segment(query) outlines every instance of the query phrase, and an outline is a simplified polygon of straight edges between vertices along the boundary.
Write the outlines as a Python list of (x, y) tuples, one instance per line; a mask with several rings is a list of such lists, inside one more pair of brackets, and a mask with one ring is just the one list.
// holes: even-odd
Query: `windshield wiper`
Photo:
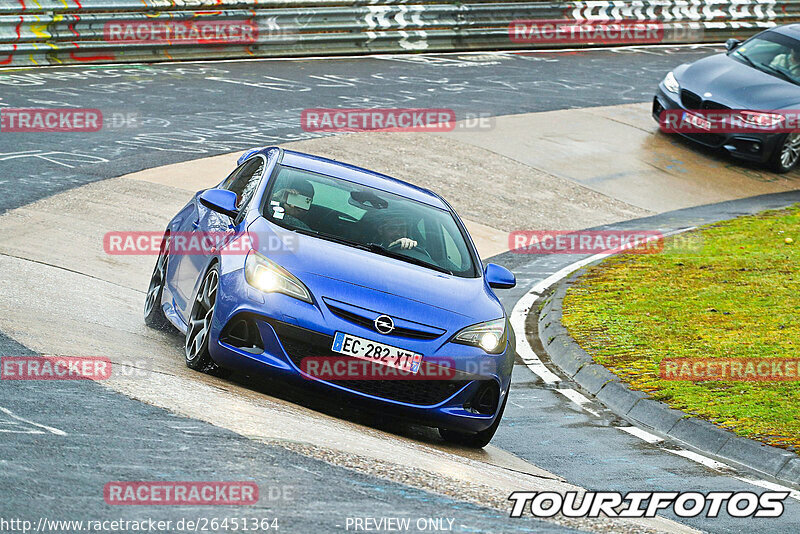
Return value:
[(298, 228), (290, 228), (299, 233), (327, 240), (368, 251), (373, 251), (368, 245), (329, 234), (310, 229)]
[(754, 68), (760, 70), (757, 64), (751, 60), (751, 59), (740, 52), (736, 50), (735, 54), (734, 52), (735, 56), (743, 59), (750, 65)]
[(794, 84), (798, 84), (797, 80), (796, 80), (782, 70), (774, 68), (769, 65), (762, 63), (757, 63), (752, 60), (747, 56), (738, 51), (735, 52), (735, 56), (743, 59), (750, 65), (758, 70), (764, 71), (775, 74), (787, 81)]
[(791, 83), (797, 84), (797, 81), (788, 74), (782, 70), (775, 68), (765, 64), (758, 64), (762, 67), (770, 72), (778, 75), (782, 78)]
[(433, 270), (451, 275), (453, 275), (453, 272), (447, 269), (431, 263), (396, 252), (391, 251), (379, 244), (375, 243), (369, 243), (364, 246), (372, 252), (389, 257), (424, 267), (429, 268)]

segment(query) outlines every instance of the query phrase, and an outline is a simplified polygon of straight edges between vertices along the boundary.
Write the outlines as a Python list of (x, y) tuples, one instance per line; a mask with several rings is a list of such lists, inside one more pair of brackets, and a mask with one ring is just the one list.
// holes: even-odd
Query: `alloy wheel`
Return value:
[(219, 276), (216, 269), (211, 269), (207, 274), (197, 294), (189, 322), (185, 344), (187, 362), (193, 362), (202, 357), (207, 352), (207, 343), (214, 311), (219, 283)]

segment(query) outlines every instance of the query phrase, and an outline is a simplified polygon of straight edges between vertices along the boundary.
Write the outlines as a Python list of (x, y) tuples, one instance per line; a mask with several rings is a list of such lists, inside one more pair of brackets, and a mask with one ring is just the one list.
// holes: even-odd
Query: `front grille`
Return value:
[[(348, 321), (370, 329), (374, 330), (374, 321), (343, 309), (333, 306), (329, 303), (327, 303), (329, 309), (336, 315)], [(441, 333), (428, 332), (414, 329), (404, 328), (396, 326), (389, 335), (426, 340), (436, 339), (442, 335)]]
[[(397, 380), (333, 380), (329, 382), (348, 389), (386, 399), (423, 406), (428, 406), (438, 404), (450, 397), (470, 382), (470, 379), (450, 380)], [(299, 368), (303, 359), (307, 357), (330, 357), (341, 358), (346, 356), (332, 351), (333, 337), (277, 321), (270, 321), (277, 334), (280, 341), (293, 363)]]
[(681, 98), (681, 102), (684, 108), (690, 110), (730, 110), (728, 106), (712, 100), (704, 100), (698, 95), (688, 90), (682, 89), (680, 93)]
[(701, 109), (706, 110), (729, 110), (729, 107), (714, 101), (710, 100), (705, 100), (702, 104)]
[(690, 91), (683, 89), (680, 94), (681, 96), (681, 102), (684, 108), (691, 110), (697, 110), (701, 109), (702, 103), (701, 97), (694, 93)]

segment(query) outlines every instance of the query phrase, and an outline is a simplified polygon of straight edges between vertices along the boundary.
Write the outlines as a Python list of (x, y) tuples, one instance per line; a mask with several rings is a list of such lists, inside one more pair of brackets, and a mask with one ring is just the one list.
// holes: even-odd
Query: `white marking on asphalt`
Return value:
[(778, 484), (762, 480), (745, 477), (737, 477), (739, 476), (733, 477), (741, 481), (757, 486), (773, 491), (789, 491), (789, 497), (794, 499), (800, 501), (800, 491), (795, 490)]
[(516, 303), (511, 313), (510, 320), (511, 326), (517, 334), (516, 341), (516, 349), (517, 353), (526, 365), (528, 367), (547, 384), (555, 384), (561, 380), (558, 376), (546, 367), (535, 353), (532, 348), (527, 339), (525, 325), (529, 311), (534, 302), (539, 296), (534, 290), (531, 290)]
[(581, 408), (595, 416), (599, 418), (599, 413), (592, 409), (587, 406), (591, 404), (591, 401), (586, 397), (577, 391), (573, 389), (565, 388), (567, 389), (556, 389), (556, 391), (560, 393), (569, 399)]
[(721, 462), (717, 461), (695, 452), (683, 449), (673, 450), (675, 449), (663, 449), (669, 452), (686, 458), (718, 471), (729, 471), (733, 469), (729, 466)]
[(64, 431), (45, 425), (34, 422), (21, 417), (16, 415), (12, 412), (6, 408), (0, 406), (0, 411), (13, 418), (17, 420), (36, 427), (44, 429), (53, 434), (63, 436), (68, 435)]
[(638, 427), (632, 426), (626, 427), (618, 427), (619, 429), (643, 440), (649, 443), (653, 444), (664, 441), (661, 437), (655, 435), (645, 430)]

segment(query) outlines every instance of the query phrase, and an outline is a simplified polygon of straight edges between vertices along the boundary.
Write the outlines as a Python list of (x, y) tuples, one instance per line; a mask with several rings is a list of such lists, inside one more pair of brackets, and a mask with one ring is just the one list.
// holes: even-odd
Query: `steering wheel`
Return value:
[(419, 247), (415, 247), (410, 249), (402, 249), (402, 245), (400, 243), (396, 243), (386, 249), (393, 252), (400, 252), (403, 254), (420, 259), (424, 261), (429, 261), (435, 263), (429, 253), (424, 249)]

